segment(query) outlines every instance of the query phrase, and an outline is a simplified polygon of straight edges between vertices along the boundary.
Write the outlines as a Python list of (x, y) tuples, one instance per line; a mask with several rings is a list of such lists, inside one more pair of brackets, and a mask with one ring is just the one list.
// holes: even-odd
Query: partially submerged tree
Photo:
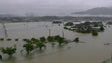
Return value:
[(76, 37), (73, 41), (77, 43), (79, 42), (79, 37)]
[(63, 45), (61, 44), (65, 42), (64, 39), (64, 38), (60, 37), (57, 41), (59, 44), (59, 46)]
[(37, 40), (35, 38), (31, 38), (32, 42), (33, 41)]
[(47, 41), (51, 43), (52, 45), (53, 48), (55, 44), (55, 41), (54, 36), (48, 36), (47, 39)]
[(58, 35), (54, 36), (54, 40), (57, 41), (60, 37), (61, 36)]
[(65, 42), (65, 38), (61, 37), (58, 35), (54, 37), (56, 38), (55, 39), (58, 44), (59, 42), (59, 46), (60, 46)]
[(2, 53), (7, 54), (10, 56), (11, 56), (16, 52), (16, 48), (14, 47), (9, 47), (5, 48), (2, 48), (1, 51)]
[(34, 47), (33, 44), (29, 43), (25, 44), (23, 46), (25, 49), (28, 55), (33, 49), (34, 51)]
[(100, 29), (102, 31), (104, 31), (105, 30), (103, 26), (101, 26)]
[(41, 42), (40, 42), (36, 44), (36, 47), (40, 49), (38, 50), (42, 50), (43, 46), (45, 48), (46, 47), (45, 43)]
[(40, 42), (46, 43), (44, 42), (46, 42), (46, 38), (44, 37), (40, 37)]
[(34, 45), (35, 44), (39, 42), (39, 40), (35, 38), (31, 38), (30, 42), (31, 41)]
[(29, 41), (29, 39), (24, 38), (23, 41)]
[(7, 38), (7, 41), (11, 41), (12, 39), (11, 38)]
[(4, 41), (4, 38), (0, 38), (0, 41)]
[(54, 42), (55, 40), (54, 41), (54, 36), (48, 36), (47, 39), (48, 42)]
[(15, 41), (18, 41), (20, 39), (16, 38)]
[(99, 35), (98, 34), (98, 32), (96, 31), (92, 31), (92, 35), (95, 36)]
[(29, 39), (25, 39), (24, 41), (28, 44), (33, 44), (33, 41)]

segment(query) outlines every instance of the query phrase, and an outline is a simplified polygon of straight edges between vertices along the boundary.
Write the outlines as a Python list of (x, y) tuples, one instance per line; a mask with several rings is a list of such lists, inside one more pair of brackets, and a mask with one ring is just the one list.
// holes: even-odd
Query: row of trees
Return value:
[[(48, 36), (47, 38), (43, 37), (41, 37), (38, 39), (34, 38), (28, 39), (24, 39), (22, 40), (26, 43), (22, 45), (24, 46), (23, 47), (27, 54), (30, 54), (34, 49), (41, 50), (44, 48), (45, 50), (46, 46), (46, 43), (49, 43), (53, 46), (56, 44), (54, 43), (58, 43), (59, 46), (65, 45), (63, 44), (70, 42), (65, 39), (65, 38), (58, 35), (55, 36)], [(15, 53), (16, 53), (17, 48), (16, 47), (16, 46), (12, 47), (1, 48), (1, 52), (4, 54), (9, 54), (7, 55), (11, 56)], [(73, 41), (77, 43), (79, 42), (79, 38), (77, 36)], [(71, 42), (72, 42), (72, 41), (71, 40)]]
[[(4, 39), (6, 38), (0, 38), (0, 41), (6, 41), (4, 40), (9, 41), (13, 40), (10, 38)], [(18, 41), (20, 39), (16, 38), (15, 37), (14, 41)]]

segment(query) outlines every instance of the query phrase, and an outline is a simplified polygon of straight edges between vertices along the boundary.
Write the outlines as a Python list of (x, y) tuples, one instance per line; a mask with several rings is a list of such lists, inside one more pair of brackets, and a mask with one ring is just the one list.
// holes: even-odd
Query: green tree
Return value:
[(79, 42), (79, 37), (76, 37), (73, 41), (77, 43)]
[(24, 38), (23, 41), (28, 41), (29, 39)]
[(61, 36), (58, 35), (54, 36), (54, 40), (57, 41), (60, 37)]
[(7, 38), (7, 41), (11, 41), (13, 39)]
[(14, 47), (9, 47), (5, 48), (2, 48), (1, 51), (2, 53), (7, 54), (10, 56), (11, 56), (16, 52), (16, 48)]
[(53, 36), (48, 36), (47, 39), (48, 42), (54, 42), (55, 41)]
[(33, 49), (34, 51), (34, 47), (33, 44), (29, 43), (25, 44), (23, 46), (25, 49), (28, 55)]
[(15, 41), (18, 41), (20, 39), (16, 38)]
[(65, 42), (65, 38), (61, 37), (58, 35), (56, 37), (55, 35), (55, 40), (56, 40), (58, 44), (59, 42), (59, 46), (63, 45), (61, 44)]
[(55, 41), (54, 36), (48, 36), (47, 39), (47, 41), (51, 43), (52, 45), (53, 48), (55, 44)]
[(39, 42), (39, 40), (34, 38), (32, 38), (31, 41), (34, 45), (35, 44)]
[(44, 42), (46, 42), (46, 38), (44, 37), (40, 37), (40, 42), (46, 43)]
[(0, 41), (4, 41), (4, 38), (0, 38)]
[(99, 35), (98, 34), (98, 32), (96, 31), (92, 31), (92, 35), (95, 36)]
[(105, 30), (103, 26), (101, 26), (100, 29), (102, 31), (104, 31)]
[(40, 49), (38, 50), (42, 50), (43, 46), (45, 48), (46, 47), (45, 43), (41, 42), (38, 42), (36, 45), (38, 46), (36, 47)]

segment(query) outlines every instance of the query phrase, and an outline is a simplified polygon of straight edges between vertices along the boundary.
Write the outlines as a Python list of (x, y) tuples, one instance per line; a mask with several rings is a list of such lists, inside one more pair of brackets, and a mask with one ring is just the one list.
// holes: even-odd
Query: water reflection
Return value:
[(28, 54), (30, 55), (26, 54), (25, 59), (27, 59), (29, 61), (33, 59), (33, 57), (34, 59), (33, 54)]
[(2, 61), (4, 63), (15, 63), (16, 61), (16, 57), (12, 56), (10, 57), (6, 57), (8, 58)]

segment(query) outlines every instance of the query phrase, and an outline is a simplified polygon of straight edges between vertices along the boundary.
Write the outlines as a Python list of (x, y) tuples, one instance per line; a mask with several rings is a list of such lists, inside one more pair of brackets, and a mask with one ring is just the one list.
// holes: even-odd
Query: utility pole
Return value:
[(2, 23), (3, 28), (5, 37), (8, 37), (8, 35), (6, 27), (4, 23)]
[(49, 28), (49, 36), (51, 36), (51, 30)]
[(62, 36), (64, 39), (64, 31), (62, 29)]

